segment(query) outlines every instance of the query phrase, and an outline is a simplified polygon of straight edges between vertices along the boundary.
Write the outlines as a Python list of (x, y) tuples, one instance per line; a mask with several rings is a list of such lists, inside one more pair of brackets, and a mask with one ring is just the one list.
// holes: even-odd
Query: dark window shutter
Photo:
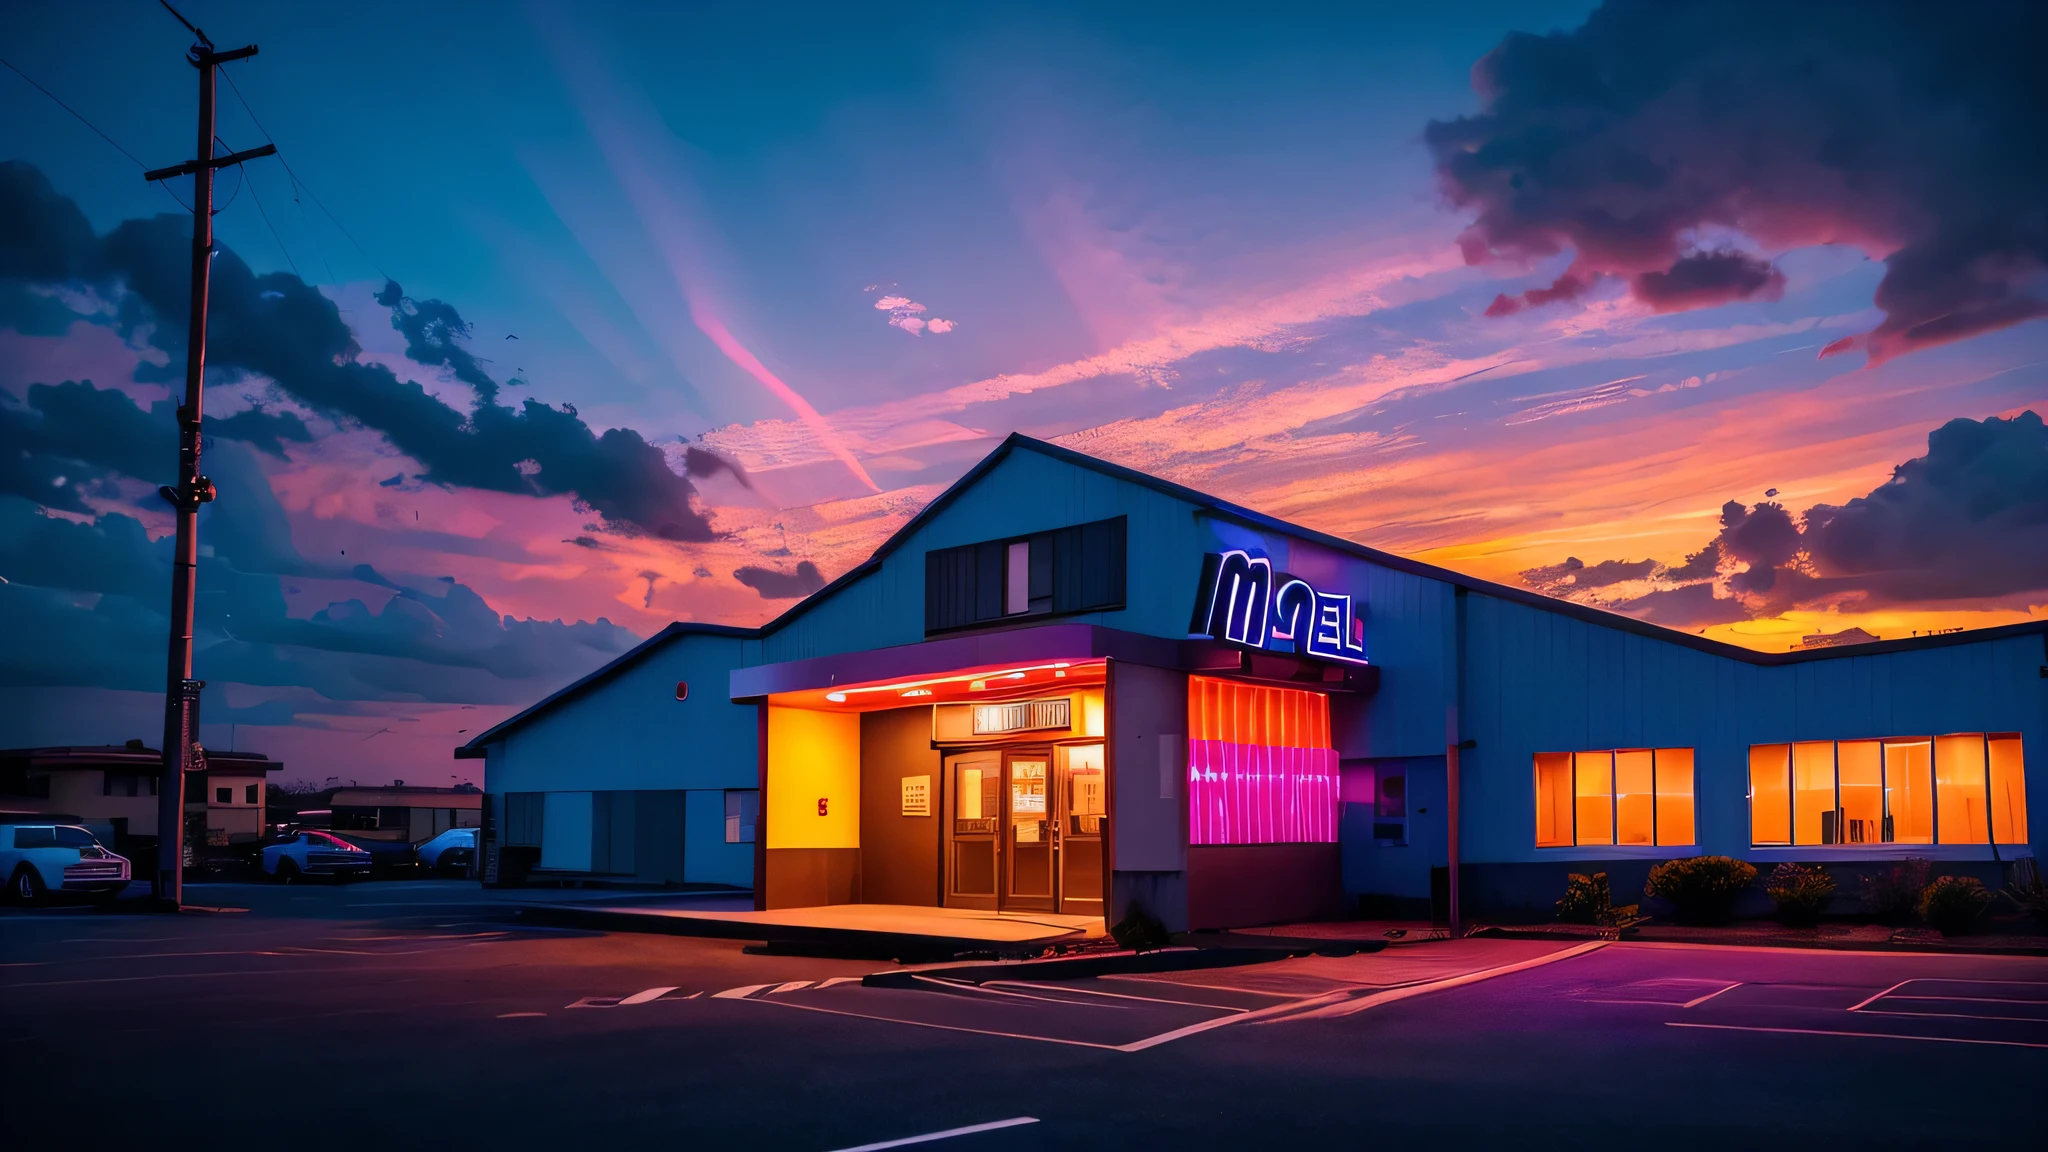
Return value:
[(975, 599), (973, 620), (977, 622), (998, 619), (1003, 615), (1005, 564), (1005, 544), (1001, 540), (977, 544), (974, 549), (976, 562)]
[(1121, 608), (1125, 604), (1127, 534), (1125, 518), (1120, 517), (1035, 535), (934, 550), (926, 553), (926, 632), (931, 633), (1004, 619), (1007, 550), (1012, 543), (1029, 542), (1029, 615), (1073, 613)]

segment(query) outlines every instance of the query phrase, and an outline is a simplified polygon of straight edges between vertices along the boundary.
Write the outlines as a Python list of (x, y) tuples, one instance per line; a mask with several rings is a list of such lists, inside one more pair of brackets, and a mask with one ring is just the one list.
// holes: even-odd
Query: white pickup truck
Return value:
[(84, 894), (98, 899), (111, 900), (127, 887), (131, 877), (130, 861), (107, 850), (86, 828), (62, 824), (0, 824), (0, 874), (7, 876), (7, 896), (23, 903), (38, 903), (53, 891)]

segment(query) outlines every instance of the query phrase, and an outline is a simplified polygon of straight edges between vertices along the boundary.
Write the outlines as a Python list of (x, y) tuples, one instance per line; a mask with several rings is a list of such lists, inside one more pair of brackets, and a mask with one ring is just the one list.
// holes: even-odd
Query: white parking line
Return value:
[(755, 993), (773, 986), (768, 984), (756, 984), (727, 989), (713, 994), (712, 998), (725, 999), (745, 999)]
[[(913, 974), (912, 979), (919, 982), (941, 986), (949, 989), (983, 995), (1010, 998), (1070, 1006), (1079, 1006), (1076, 1001), (1002, 990), (965, 981), (948, 980)], [(1123, 1006), (1107, 1006), (1121, 1010)]]
[(2036, 1049), (2048, 1049), (2048, 1043), (1963, 1038), (1942, 1036), (1874, 1033), (1855, 1031), (1827, 1030), (1683, 1022), (1665, 1022), (1670, 1027), (1752, 1032), (1936, 1042), (1991, 1046), (2003, 1046)]
[(1741, 986), (1743, 982), (1734, 982), (1719, 990), (1696, 998), (1680, 1005), (1681, 1008), (1690, 1009), (1715, 998)]
[(1918, 978), (1910, 978), (1901, 981), (1868, 998), (1849, 1007), (1846, 1011), (1854, 1012), (1900, 988), (1912, 982)]
[[(1435, 981), (1414, 984), (1361, 996), (1349, 991), (1333, 995), (1333, 1001), (1289, 1017), (1295, 1019), (1346, 1016), (1425, 993), (1462, 986), (1572, 958), (1608, 946), (1608, 941), (1594, 941), (1525, 960)], [(1239, 1018), (1247, 1020), (1262, 1013), (1277, 1013), (1273, 1008)], [(1283, 1011), (1292, 1006), (1280, 1005), (1275, 1008)]]
[(807, 980), (798, 980), (783, 983), (771, 989), (768, 994), (773, 995), (800, 990), (811, 986), (812, 982)]
[(676, 986), (666, 986), (647, 989), (623, 998), (617, 1002), (621, 1006), (637, 1005), (650, 1002), (676, 990)]
[(1032, 1117), (1018, 1117), (1010, 1119), (956, 1128), (915, 1136), (867, 1144), (840, 1150), (836, 1152), (877, 1152), (881, 1150), (931, 1142), (960, 1136), (1036, 1123), (1039, 1119)]
[[(1251, 1011), (1245, 1008), (1172, 999), (1121, 994), (1077, 987), (1062, 987), (1058, 990), (1076, 994), (1197, 1008), (1239, 1013)], [(989, 985), (1001, 985), (1013, 987), (1043, 987), (1018, 981), (991, 980), (985, 983)], [(1073, 1001), (1059, 1001), (1063, 1003), (1073, 1003)]]

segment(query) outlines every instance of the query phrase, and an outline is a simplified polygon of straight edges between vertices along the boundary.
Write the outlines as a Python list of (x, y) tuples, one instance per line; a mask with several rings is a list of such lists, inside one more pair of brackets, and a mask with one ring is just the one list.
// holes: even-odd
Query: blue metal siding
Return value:
[(1174, 637), (1185, 636), (1203, 544), (1191, 505), (1157, 491), (1033, 452), (1013, 452), (886, 557), (878, 567), (756, 642), (749, 642), (748, 663), (774, 663), (923, 641), (925, 554), (928, 550), (1055, 529), (1118, 516), (1128, 517), (1126, 609), (1071, 615), (1064, 620)]
[[(1748, 842), (1748, 749), (1754, 744), (1807, 740), (2016, 731), (2022, 733), (2029, 784), (2029, 829), (2037, 845), (2043, 839), (2044, 720), (2041, 639), (2031, 636), (1773, 667), (1753, 665), (1479, 594), (1469, 595), (1463, 735), (1478, 744), (1461, 755), (1466, 861), (1489, 863), (1705, 852), (1760, 857)], [(1630, 747), (1694, 747), (1697, 847), (1662, 849), (1535, 849), (1533, 754)], [(1989, 858), (1988, 847), (1931, 853)]]
[[(546, 712), (491, 747), (485, 766), (485, 788), (490, 793), (584, 790), (750, 788), (757, 783), (755, 709), (730, 703), (726, 685), (743, 641), (723, 636), (686, 635), (609, 681)], [(690, 683), (689, 699), (677, 702), (673, 694), (678, 680)]]

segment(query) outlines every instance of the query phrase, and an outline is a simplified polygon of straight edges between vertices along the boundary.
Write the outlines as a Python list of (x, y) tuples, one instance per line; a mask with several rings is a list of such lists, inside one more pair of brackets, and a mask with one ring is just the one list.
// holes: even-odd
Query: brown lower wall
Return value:
[[(940, 754), (932, 748), (932, 709), (928, 706), (864, 713), (860, 719), (860, 849), (861, 861), (860, 894), (863, 903), (932, 906), (940, 904)], [(902, 812), (902, 780), (913, 775), (929, 777), (930, 815), (905, 817)]]
[(1187, 850), (1187, 903), (1190, 930), (1246, 927), (1335, 916), (1345, 911), (1339, 844), (1190, 845)]
[(860, 901), (860, 850), (856, 848), (792, 849), (769, 849), (765, 853), (765, 881), (762, 886), (762, 908), (771, 909), (852, 903)]

